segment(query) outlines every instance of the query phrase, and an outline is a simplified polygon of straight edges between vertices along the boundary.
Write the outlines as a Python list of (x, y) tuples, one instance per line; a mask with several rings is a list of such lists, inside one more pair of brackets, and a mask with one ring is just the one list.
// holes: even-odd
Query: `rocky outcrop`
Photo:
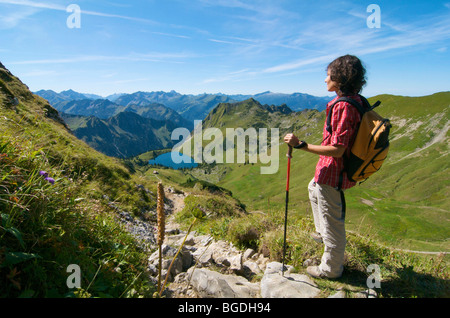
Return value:
[(291, 273), (293, 268), (290, 265), (282, 276), (282, 264), (275, 262), (270, 262), (267, 266), (263, 277), (261, 281), (261, 297), (266, 298), (314, 298), (318, 296), (320, 292), (320, 290), (314, 282), (309, 276), (302, 274), (297, 274)]
[(188, 270), (188, 277), (191, 282), (192, 286), (199, 296), (203, 298), (255, 298), (260, 296), (260, 288), (258, 283), (252, 283), (242, 276), (221, 274), (221, 273), (205, 268), (201, 268), (197, 269), (193, 267)]
[[(317, 297), (320, 291), (316, 284), (306, 275), (290, 273), (294, 269), (289, 265), (283, 276), (281, 272), (282, 263), (274, 262), (269, 262), (269, 259), (251, 249), (240, 251), (230, 243), (221, 240), (217, 241), (208, 235), (198, 235), (192, 233), (187, 236), (183, 234), (167, 235), (165, 243), (162, 247), (163, 260), (162, 265), (162, 276), (169, 275), (168, 281), (172, 282), (167, 289), (167, 296), (172, 297), (230, 298), (310, 298)], [(158, 273), (159, 252), (157, 251), (149, 257), (149, 269), (156, 281)], [(169, 274), (168, 269), (179, 248), (185, 239), (185, 242), (173, 264)]]

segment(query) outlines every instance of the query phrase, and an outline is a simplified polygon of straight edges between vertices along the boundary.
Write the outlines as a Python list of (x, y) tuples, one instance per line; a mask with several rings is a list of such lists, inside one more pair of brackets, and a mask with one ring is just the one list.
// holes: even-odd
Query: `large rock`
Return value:
[(190, 268), (188, 271), (190, 282), (200, 297), (205, 298), (255, 298), (259, 297), (260, 288), (258, 283), (251, 283), (241, 276), (220, 274), (220, 273), (203, 268)]
[(203, 266), (208, 266), (214, 264), (220, 267), (227, 267), (230, 272), (237, 273), (241, 273), (243, 269), (243, 257), (242, 253), (231, 244), (225, 241), (213, 241), (212, 243), (206, 246), (202, 246), (198, 247), (196, 251), (192, 254), (193, 258), (197, 261)]
[[(178, 255), (177, 259), (173, 260), (175, 256), (178, 250), (170, 245), (163, 244), (161, 247), (162, 251), (161, 271), (162, 277), (164, 280), (172, 261), (173, 263), (169, 276), (168, 280), (169, 282), (173, 281), (174, 277), (190, 267), (191, 267), (192, 263), (192, 256), (189, 250), (183, 249)], [(159, 250), (157, 250), (148, 258), (149, 270), (150, 273), (155, 276), (159, 273), (158, 269), (159, 265)]]
[[(292, 267), (291, 265), (282, 277), (281, 272), (282, 264), (277, 262), (269, 263), (268, 259), (252, 250), (240, 251), (227, 241), (216, 241), (209, 235), (198, 236), (192, 233), (187, 238), (181, 252), (175, 261), (170, 273), (168, 281), (172, 282), (174, 277), (178, 277), (177, 286), (184, 286), (186, 293), (177, 293), (185, 297), (189, 292), (193, 292), (196, 296), (204, 298), (308, 298), (318, 297), (320, 290), (312, 279), (305, 275), (291, 273)], [(179, 247), (184, 242), (185, 234), (169, 235), (162, 247), (163, 260), (162, 265), (162, 274), (165, 278), (170, 263), (174, 257), (178, 248), (172, 247), (171, 245)], [(158, 259), (158, 250), (149, 259), (149, 268), (154, 276), (157, 276)], [(248, 281), (264, 272), (261, 283), (252, 283)], [(220, 273), (206, 268), (211, 267), (220, 269)]]
[(291, 274), (292, 267), (290, 265), (287, 271), (282, 276), (282, 264), (277, 262), (272, 262), (267, 265), (261, 283), (261, 297), (266, 298), (313, 298), (319, 296), (320, 290), (314, 282), (307, 275), (299, 274)]

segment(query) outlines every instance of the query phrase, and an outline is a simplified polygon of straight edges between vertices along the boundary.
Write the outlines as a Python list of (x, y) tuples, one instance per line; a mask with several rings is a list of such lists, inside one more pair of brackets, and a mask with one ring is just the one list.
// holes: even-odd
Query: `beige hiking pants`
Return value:
[(308, 187), (309, 194), (316, 230), (322, 237), (325, 247), (319, 268), (327, 277), (332, 278), (340, 277), (343, 271), (344, 255), (346, 243), (345, 224), (345, 211), (343, 211), (340, 191), (330, 186), (316, 183), (313, 178)]

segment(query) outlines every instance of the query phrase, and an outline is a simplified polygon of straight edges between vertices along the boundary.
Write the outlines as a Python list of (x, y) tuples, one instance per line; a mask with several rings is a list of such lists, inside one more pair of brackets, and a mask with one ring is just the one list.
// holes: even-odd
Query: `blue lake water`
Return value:
[(148, 161), (150, 165), (155, 165), (157, 164), (175, 169), (190, 168), (194, 168), (198, 166), (191, 157), (185, 155), (175, 151), (174, 155), (182, 157), (181, 158), (182, 162), (180, 163), (175, 163), (172, 159), (172, 152), (171, 152), (160, 155), (154, 159)]

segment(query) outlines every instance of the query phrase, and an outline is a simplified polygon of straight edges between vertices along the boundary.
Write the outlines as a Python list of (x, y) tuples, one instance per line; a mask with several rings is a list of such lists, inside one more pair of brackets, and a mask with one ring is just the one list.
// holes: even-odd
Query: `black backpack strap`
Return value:
[(332, 133), (331, 120), (334, 107), (337, 103), (345, 100), (345, 98), (339, 98), (336, 102), (331, 105), (327, 118), (326, 124), (326, 128), (327, 132), (331, 135)]
[(372, 110), (377, 107), (381, 104), (381, 101), (377, 101), (374, 105), (370, 105), (370, 104), (366, 98), (364, 96), (360, 95), (359, 96), (361, 99), (363, 103), (363, 105), (366, 109), (371, 110)]
[(362, 105), (358, 102), (355, 100), (348, 97), (342, 97), (337, 100), (331, 107), (327, 117), (327, 124), (326, 129), (331, 135), (332, 133), (331, 121), (333, 109), (336, 104), (343, 101), (348, 103), (354, 106), (359, 112), (361, 116), (361, 117), (367, 112), (379, 106), (382, 102), (378, 101), (373, 105), (371, 105), (365, 97), (361, 95), (358, 96), (361, 98), (362, 104)]
[(344, 102), (351, 104), (356, 107), (361, 115), (362, 116), (366, 111), (361, 104), (356, 101), (355, 100), (348, 97), (342, 97), (335, 101), (333, 105), (331, 105), (330, 110), (328, 113), (327, 120), (327, 129), (328, 133), (332, 134), (333, 130), (333, 128), (331, 126), (331, 118), (333, 115), (333, 111), (334, 107), (337, 103)]

